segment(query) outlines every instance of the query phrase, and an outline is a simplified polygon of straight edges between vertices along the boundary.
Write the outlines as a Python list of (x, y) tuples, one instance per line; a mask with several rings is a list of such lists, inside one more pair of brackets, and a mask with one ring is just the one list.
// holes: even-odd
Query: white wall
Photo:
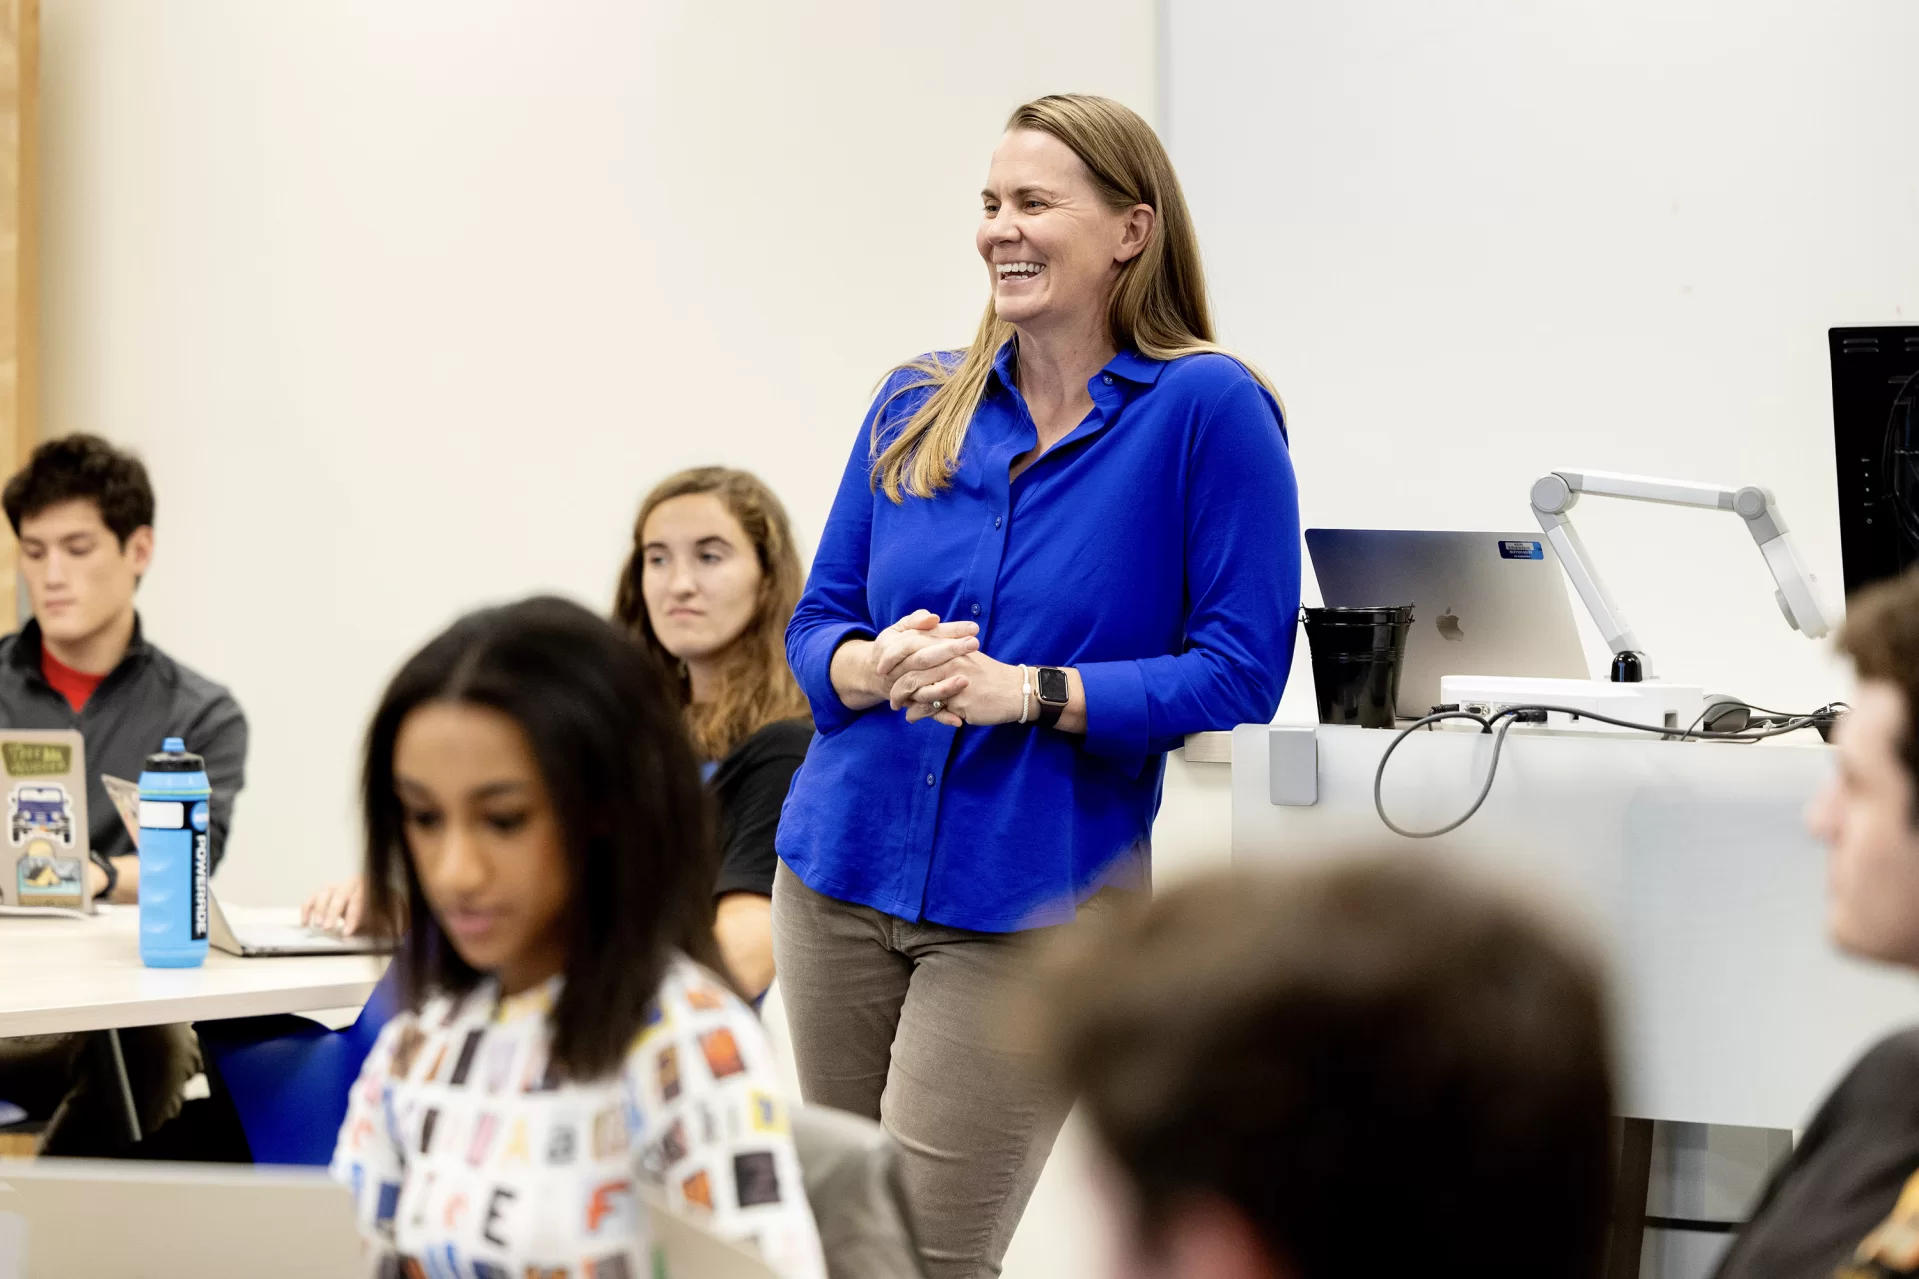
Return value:
[(670, 469), (713, 460), (754, 467), (785, 496), (807, 546), (815, 539), (871, 387), (893, 360), (969, 337), (985, 296), (972, 241), (978, 183), (1005, 112), (1022, 99), (1062, 88), (1107, 93), (1154, 113), (1152, 0), (1054, 0), (1020, 7), (1017, 29), (945, 6), (884, 3), (629, 4), (614, 0), (168, 0), (44, 0), (46, 430), (93, 429), (140, 448), (160, 490), (159, 560), (141, 598), (151, 636), (181, 659), (231, 684), (253, 723), (249, 779), (221, 886), (234, 900), (291, 901), (357, 857), (351, 787), (364, 720), (395, 663), (460, 609), (541, 589), (606, 605), (640, 493)]
[[(1826, 341), (1827, 326), (1919, 321), (1919, 8), (1899, 0), (1830, 4), (1803, 0), (1481, 0), (1169, 0), (1166, 132), (1198, 221), (1225, 339), (1263, 363), (1286, 396), (1307, 524), (1356, 527), (1527, 528), (1529, 482), (1552, 468), (1607, 469), (1771, 486), (1835, 606), (1841, 583)], [(1586, 543), (1664, 674), (1776, 705), (1813, 706), (1846, 691), (1844, 667), (1783, 624), (1761, 559), (1737, 519), (1590, 499), (1577, 509)], [(1312, 715), (1304, 645), (1285, 714)]]

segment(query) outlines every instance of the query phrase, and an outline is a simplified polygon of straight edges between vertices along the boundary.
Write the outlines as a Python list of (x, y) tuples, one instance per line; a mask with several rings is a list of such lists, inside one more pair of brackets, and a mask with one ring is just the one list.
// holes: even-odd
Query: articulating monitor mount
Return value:
[(1625, 617), (1593, 569), (1568, 513), (1583, 494), (1730, 511), (1743, 518), (1776, 583), (1775, 598), (1788, 623), (1811, 639), (1823, 638), (1830, 630), (1814, 593), (1815, 580), (1798, 561), (1774, 498), (1766, 489), (1752, 486), (1736, 489), (1684, 481), (1598, 472), (1555, 471), (1534, 482), (1530, 493), (1533, 513), (1614, 655), (1612, 681), (1637, 683), (1648, 675), (1644, 652)]

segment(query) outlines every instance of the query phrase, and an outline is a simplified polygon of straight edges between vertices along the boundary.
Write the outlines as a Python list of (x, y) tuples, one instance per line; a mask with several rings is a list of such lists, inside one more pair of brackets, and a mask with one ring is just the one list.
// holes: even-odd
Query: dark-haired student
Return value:
[(611, 623), (565, 601), (537, 599), (465, 617), (410, 659), (391, 683), (369, 729), (364, 775), (367, 907), (375, 917), (406, 921), (401, 957), (411, 1007), (386, 1025), (353, 1090), (332, 1169), (355, 1190), (362, 1227), (395, 1275), (411, 1259), (435, 1274), (651, 1274), (644, 1186), (722, 1235), (755, 1247), (782, 1277), (817, 1279), (826, 1273), (767, 1043), (753, 1014), (722, 978), (711, 926), (712, 830), (697, 763), (654, 662)]
[[(155, 495), (141, 460), (92, 435), (72, 435), (42, 444), (0, 496), (20, 550), (20, 573), (27, 586), (34, 617), (20, 632), (0, 639), (0, 722), (12, 729), (78, 729), (85, 743), (94, 896), (122, 904), (138, 901), (140, 859), (100, 779), (103, 773), (133, 780), (165, 737), (181, 736), (190, 750), (204, 757), (212, 785), (210, 855), (215, 868), (224, 855), (236, 798), (243, 784), (248, 725), (229, 691), (172, 658), (145, 636), (136, 607), (136, 591), (154, 556)], [(0, 1096), (48, 1122), (41, 1153), (73, 1156), (116, 1154), (127, 1142), (117, 1080), (102, 1074), (83, 1034), (0, 1039)], [(188, 1026), (127, 1028), (119, 1032), (142, 1130), (147, 1133), (178, 1112), (182, 1084), (200, 1069), (198, 1047)]]
[[(1808, 810), (1808, 824), (1828, 845), (1828, 930), (1836, 946), (1856, 956), (1919, 971), (1919, 701), (1919, 569), (1853, 596), (1839, 645), (1854, 661), (1858, 679), (1851, 710), (1834, 731), (1837, 772)], [(1822, 1103), (1789, 1157), (1764, 1191), (1751, 1221), (1724, 1256), (1716, 1279), (1878, 1279), (1919, 1274), (1919, 1027), (1893, 1034), (1869, 1050)]]
[(1134, 1279), (1371, 1279), (1375, 1276), (1473, 1276), (1477, 1279), (1595, 1279), (1601, 1266), (1609, 1193), (1609, 1037), (1602, 984), (1595, 961), (1527, 910), (1420, 863), (1373, 862), (1266, 875), (1225, 875), (1189, 882), (1112, 921), (1053, 977), (1047, 1009), (1053, 1055), (1063, 1080), (1079, 1094), (1098, 1141), (1114, 1275)]

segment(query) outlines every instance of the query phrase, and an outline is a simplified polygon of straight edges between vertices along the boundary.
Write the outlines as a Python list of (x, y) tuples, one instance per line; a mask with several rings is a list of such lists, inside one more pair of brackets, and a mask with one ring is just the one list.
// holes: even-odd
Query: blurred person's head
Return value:
[(1610, 1047), (1602, 981), (1592, 960), (1528, 911), (1422, 865), (1377, 862), (1284, 873), (1218, 876), (1174, 887), (1137, 914), (1118, 916), (1058, 972), (1048, 1004), (1062, 1076), (1080, 1095), (1103, 1151), (1106, 1183), (1123, 1225), (1114, 1270), (1125, 1279), (1353, 1279), (1391, 1273), (1590, 1279), (1600, 1267), (1609, 1194)]
[(138, 458), (93, 435), (75, 434), (41, 444), (33, 453), (26, 466), (9, 480), (0, 499), (20, 546), (20, 563), (34, 615), (45, 637), (57, 645), (78, 646), (113, 627), (130, 625), (137, 585), (150, 564), (154, 546), (154, 494), (145, 468)]
[(1836, 773), (1808, 808), (1808, 826), (1828, 844), (1829, 928), (1836, 943), (1853, 954), (1919, 967), (1919, 811), (1915, 811), (1915, 780), (1919, 773), (1919, 569), (1862, 591), (1852, 598), (1838, 645), (1854, 662), (1859, 680), (1851, 709), (1835, 727)]
[(681, 472), (662, 481), (643, 501), (634, 525), (633, 546), (619, 579), (614, 615), (676, 678), (694, 744), (704, 758), (719, 759), (744, 738), (772, 721), (806, 714), (806, 702), (785, 661), (784, 632), (803, 588), (803, 574), (784, 507), (766, 485), (748, 472), (720, 467), (702, 467)]
[(651, 659), (609, 622), (563, 599), (537, 598), (464, 616), (407, 661), (390, 684), (368, 732), (363, 782), (369, 907), (375, 916), (407, 920), (404, 962), (414, 1000), (433, 990), (463, 992), (491, 976), (510, 994), (565, 976), (553, 1014), (553, 1059), (574, 1078), (591, 1078), (615, 1067), (639, 1029), (674, 949), (722, 972), (711, 931), (711, 888), (715, 864), (707, 798), (669, 690)]

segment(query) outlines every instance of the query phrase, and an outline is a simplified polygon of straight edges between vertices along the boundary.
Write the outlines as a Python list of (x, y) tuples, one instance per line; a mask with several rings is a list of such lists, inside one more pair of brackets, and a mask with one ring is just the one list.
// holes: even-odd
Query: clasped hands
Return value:
[(946, 622), (923, 608), (899, 620), (876, 635), (870, 654), (877, 687), (883, 687), (890, 707), (905, 710), (908, 723), (930, 718), (948, 726), (1001, 724), (1019, 721), (1022, 711), (1022, 676), (1019, 667), (994, 660), (979, 650), (978, 625), (970, 621)]

